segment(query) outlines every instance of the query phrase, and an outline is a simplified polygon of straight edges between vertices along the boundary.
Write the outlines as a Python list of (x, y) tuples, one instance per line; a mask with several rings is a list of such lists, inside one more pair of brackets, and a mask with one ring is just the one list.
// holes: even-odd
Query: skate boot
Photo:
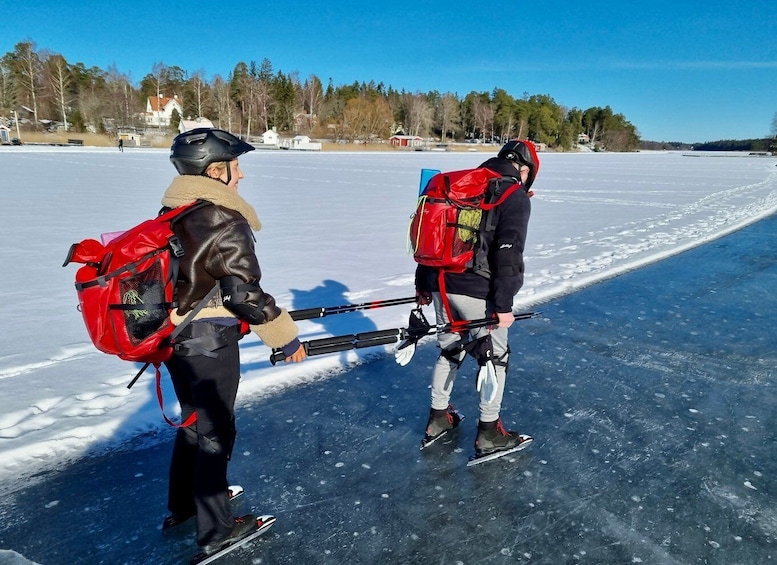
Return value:
[[(193, 518), (196, 514), (196, 510), (192, 510), (184, 513), (172, 513), (165, 518), (162, 525), (162, 530), (165, 531), (175, 527)], [(229, 485), (227, 491), (228, 498), (230, 502), (242, 495), (244, 491), (243, 487), (239, 485)]]
[(421, 443), (421, 449), (425, 448), (457, 427), (463, 418), (454, 408), (450, 403), (448, 408), (443, 410), (431, 409), (425, 433), (425, 436)]
[(478, 432), (475, 444), (475, 457), (478, 458), (498, 452), (511, 450), (526, 442), (532, 442), (532, 437), (505, 430), (500, 418), (493, 422), (478, 422)]
[(164, 520), (162, 526), (162, 531), (168, 530), (177, 526), (187, 521), (195, 516), (197, 512), (192, 512), (183, 514), (173, 513), (167, 516)]
[(220, 551), (231, 545), (236, 543), (251, 534), (258, 528), (256, 515), (251, 514), (234, 518), (235, 524), (230, 534), (222, 540), (210, 543), (201, 547), (201, 555), (208, 556)]

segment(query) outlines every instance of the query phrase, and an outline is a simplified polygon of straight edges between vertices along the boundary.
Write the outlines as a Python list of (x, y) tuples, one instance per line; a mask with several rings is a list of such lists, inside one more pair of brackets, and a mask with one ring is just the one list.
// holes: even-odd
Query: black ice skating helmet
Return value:
[(498, 153), (498, 157), (513, 161), (529, 167), (529, 175), (524, 187), (527, 191), (533, 183), (540, 168), (540, 163), (536, 149), (533, 143), (527, 140), (509, 140)]
[(231, 134), (220, 129), (198, 128), (180, 134), (174, 138), (171, 148), (170, 159), (180, 175), (202, 175), (210, 164), (217, 162), (231, 161), (246, 153), (255, 149), (254, 147)]

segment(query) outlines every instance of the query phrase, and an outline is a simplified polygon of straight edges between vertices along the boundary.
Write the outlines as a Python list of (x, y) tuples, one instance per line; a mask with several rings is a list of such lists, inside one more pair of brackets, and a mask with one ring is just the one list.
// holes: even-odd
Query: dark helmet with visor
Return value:
[(529, 167), (529, 174), (524, 187), (527, 191), (533, 183), (539, 170), (540, 164), (536, 149), (533, 143), (527, 140), (509, 140), (498, 153), (498, 157), (513, 161), (525, 166)]
[(198, 128), (180, 134), (174, 138), (171, 148), (170, 159), (180, 175), (202, 175), (211, 163), (231, 161), (256, 148), (223, 130), (207, 128)]

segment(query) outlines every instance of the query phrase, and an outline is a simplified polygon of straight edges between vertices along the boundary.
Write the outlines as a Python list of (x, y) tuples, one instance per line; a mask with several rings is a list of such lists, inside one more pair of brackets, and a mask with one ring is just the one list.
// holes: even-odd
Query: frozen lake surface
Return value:
[[(516, 299), (516, 310), (541, 309), (545, 319), (519, 323), (512, 335), (513, 358), (504, 421), (537, 439), (530, 449), (511, 460), (465, 469), (473, 445), (476, 408), (472, 376), (463, 375), (453, 400), (468, 418), (452, 441), (423, 453), (417, 450), (428, 409), (428, 378), (437, 349), (429, 342), (405, 368), (380, 348), (312, 358), (298, 366), (269, 365), (269, 350), (253, 337), (240, 342), (243, 374), (238, 407), (238, 445), (230, 473), (247, 491), (240, 508), (278, 514), (278, 525), (249, 552), (235, 554), (232, 563), (422, 563), (426, 562), (583, 563), (761, 563), (771, 561), (777, 520), (774, 511), (775, 219), (777, 184), (776, 159), (735, 155), (644, 154), (543, 154), (526, 250), (527, 282)], [(165, 151), (0, 147), (3, 191), (0, 326), (6, 338), (0, 345), (0, 546), (47, 565), (82, 561), (95, 552), (102, 563), (179, 563), (193, 554), (193, 530), (163, 538), (157, 528), (165, 512), (166, 475), (172, 432), (163, 423), (149, 376), (129, 392), (125, 387), (139, 367), (96, 352), (86, 336), (72, 285), (75, 268), (60, 268), (71, 242), (130, 226), (156, 213), (158, 202), (173, 173)], [(405, 248), (407, 224), (415, 205), (420, 168), (451, 170), (477, 166), (486, 155), (433, 153), (317, 154), (255, 152), (240, 160), (246, 176), (239, 190), (257, 209), (265, 227), (257, 236), (264, 287), (290, 310), (411, 296), (414, 265)], [(388, 308), (300, 323), (302, 339), (407, 325), (408, 308)], [(165, 386), (165, 410), (174, 416), (177, 408), (172, 388)]]
[[(772, 217), (722, 239), (543, 305), (544, 319), (521, 322), (512, 333), (513, 359), (502, 416), (510, 427), (535, 436), (534, 444), (516, 456), (470, 468), (464, 466), (473, 449), (476, 408), (473, 361), (466, 363), (452, 400), (468, 418), (448, 442), (417, 451), (428, 410), (427, 379), (437, 352), (432, 344), (420, 347), (411, 365), (399, 368), (388, 353), (368, 358), (356, 366), (246, 403), (238, 410), (238, 441), (229, 476), (247, 489), (237, 509), (276, 513), (279, 519), (272, 531), (248, 549), (237, 551), (222, 563), (292, 564), (297, 563), (599, 563), (758, 564), (774, 561), (777, 528), (775, 364), (777, 260), (770, 246), (777, 236), (777, 218)], [(166, 429), (109, 452), (97, 444), (94, 455), (37, 478), (35, 485), (16, 489), (0, 502), (0, 547), (11, 547), (42, 564), (81, 562), (87, 554), (92, 563), (179, 564), (194, 553), (192, 527), (164, 537), (158, 529), (165, 512), (166, 472), (173, 433)]]

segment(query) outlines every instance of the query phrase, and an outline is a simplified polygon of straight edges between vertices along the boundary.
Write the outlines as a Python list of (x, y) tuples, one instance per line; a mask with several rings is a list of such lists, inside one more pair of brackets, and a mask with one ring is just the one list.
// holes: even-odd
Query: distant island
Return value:
[(683, 150), (706, 151), (744, 151), (768, 154), (774, 154), (777, 150), (777, 143), (774, 138), (763, 138), (761, 139), (731, 140), (722, 140), (689, 144), (680, 142), (661, 142), (640, 140), (639, 148), (643, 150)]

